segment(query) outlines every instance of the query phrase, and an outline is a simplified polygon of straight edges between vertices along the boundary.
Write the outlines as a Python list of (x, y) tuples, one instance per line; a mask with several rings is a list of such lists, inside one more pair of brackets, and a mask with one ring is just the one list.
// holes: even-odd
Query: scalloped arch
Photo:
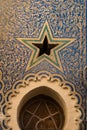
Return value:
[(81, 123), (83, 119), (80, 117), (83, 117), (82, 111), (83, 111), (81, 107), (81, 97), (75, 90), (75, 89), (74, 85), (69, 82), (66, 81), (62, 76), (55, 74), (51, 74), (47, 72), (43, 71), (42, 71), (35, 74), (29, 74), (24, 77), (24, 79), (19, 81), (15, 83), (13, 87), (13, 91), (11, 95), (9, 95), (10, 100), (9, 104), (9, 108), (11, 109), (7, 109), (7, 112), (10, 116), (8, 120), (9, 120), (8, 125), (10, 130), (11, 127), (14, 130), (20, 130), (18, 122), (18, 113), (20, 110), (20, 109), (24, 103), (25, 102), (35, 96), (39, 94), (45, 94), (51, 97), (57, 101), (60, 104), (64, 111), (65, 115), (65, 123), (63, 129), (64, 130), (79, 130), (80, 126), (80, 122)]

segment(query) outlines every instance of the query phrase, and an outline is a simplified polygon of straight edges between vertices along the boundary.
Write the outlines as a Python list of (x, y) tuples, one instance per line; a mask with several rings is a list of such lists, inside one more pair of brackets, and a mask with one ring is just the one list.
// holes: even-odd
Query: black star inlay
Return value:
[(48, 55), (50, 55), (50, 50), (55, 47), (59, 45), (57, 44), (49, 44), (48, 41), (47, 37), (45, 36), (43, 44), (39, 44), (33, 43), (34, 45), (40, 49), (39, 56), (43, 55), (44, 53)]

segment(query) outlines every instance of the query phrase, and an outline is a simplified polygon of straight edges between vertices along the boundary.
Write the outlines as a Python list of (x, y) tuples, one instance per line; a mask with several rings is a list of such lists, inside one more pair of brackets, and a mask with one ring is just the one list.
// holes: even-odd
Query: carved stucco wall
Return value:
[[(8, 98), (7, 98), (10, 93), (15, 82), (23, 79), (25, 75), (32, 73), (35, 74), (40, 71), (47, 71), (51, 73), (52, 74), (58, 74), (65, 77), (67, 81), (71, 82), (72, 83), (76, 86), (76, 91), (81, 95), (82, 99), (82, 106), (84, 110), (85, 116), (83, 123), (84, 125), (84, 130), (87, 130), (86, 125), (87, 121), (86, 117), (87, 113), (86, 114), (87, 108), (87, 92), (86, 81), (84, 85), (83, 82), (85, 80), (87, 80), (85, 76), (86, 75), (85, 70), (86, 64), (87, 66), (86, 45), (86, 0), (31, 0), (15, 0), (17, 1), (9, 0), (10, 1), (5, 0), (1, 0), (0, 3), (0, 75), (0, 112), (1, 110), (0, 119), (1, 123), (0, 124), (0, 129), (8, 129), (8, 127), (4, 122), (5, 115), (5, 111), (4, 111), (8, 103)], [(50, 31), (52, 34), (53, 38), (73, 38), (76, 40), (70, 44), (59, 50), (58, 49), (58, 54), (61, 65), (60, 64), (59, 68), (55, 66), (46, 60), (42, 61), (34, 66), (31, 67), (26, 70), (28, 64), (31, 57), (32, 52), (29, 47), (24, 44), (19, 40), (17, 39), (22, 38), (39, 38), (42, 29), (46, 21), (47, 21), (49, 25)], [(60, 69), (62, 66), (62, 70)]]

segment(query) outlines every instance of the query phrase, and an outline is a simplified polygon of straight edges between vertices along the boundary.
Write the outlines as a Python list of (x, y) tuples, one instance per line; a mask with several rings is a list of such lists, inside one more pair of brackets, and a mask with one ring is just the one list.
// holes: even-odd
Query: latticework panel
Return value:
[(39, 95), (29, 100), (22, 108), (20, 112), (19, 119), (19, 123), (21, 130), (62, 130), (62, 128), (64, 124), (64, 114), (62, 109), (56, 101), (51, 98), (47, 96), (41, 95)]

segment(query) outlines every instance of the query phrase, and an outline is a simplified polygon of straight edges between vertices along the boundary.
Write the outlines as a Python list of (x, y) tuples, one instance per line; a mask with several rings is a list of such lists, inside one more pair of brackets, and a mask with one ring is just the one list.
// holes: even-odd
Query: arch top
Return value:
[(39, 94), (43, 94), (49, 96), (58, 102), (62, 108), (64, 112), (65, 120), (65, 122), (62, 130), (79, 130), (80, 126), (80, 122), (81, 123), (83, 119), (82, 120), (83, 115), (82, 111), (83, 111), (81, 107), (81, 97), (75, 90), (75, 89), (74, 85), (67, 81), (60, 75), (54, 74), (49, 74), (51, 73), (44, 71), (42, 71), (35, 74), (29, 74), (24, 77), (24, 79), (16, 82), (13, 87), (13, 92), (10, 96), (10, 101), (9, 103), (11, 104), (9, 109), (7, 111), (10, 116), (10, 118), (8, 124), (9, 128), (11, 128), (14, 130), (20, 130), (18, 122), (18, 113), (24, 104), (33, 97), (39, 95)]

